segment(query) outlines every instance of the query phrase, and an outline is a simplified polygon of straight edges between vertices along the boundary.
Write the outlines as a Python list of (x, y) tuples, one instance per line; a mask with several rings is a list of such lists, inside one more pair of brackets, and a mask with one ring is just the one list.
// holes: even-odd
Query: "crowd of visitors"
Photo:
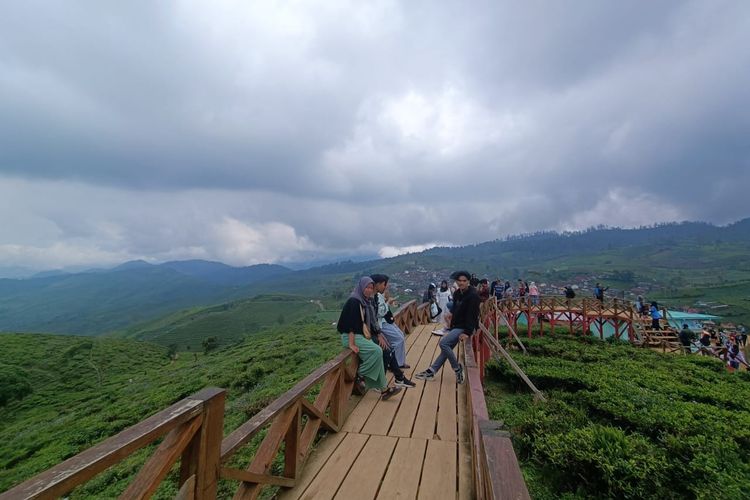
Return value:
[[(359, 356), (358, 383), (360, 390), (377, 389), (385, 401), (405, 388), (414, 387), (415, 383), (407, 378), (403, 371), (410, 368), (406, 361), (405, 334), (395, 323), (390, 307), (387, 293), (389, 277), (383, 274), (362, 277), (352, 291), (341, 312), (337, 326), (343, 346), (349, 348)], [(439, 343), (440, 353), (429, 368), (414, 375), (418, 379), (431, 381), (447, 361), (455, 372), (458, 384), (464, 381), (464, 371), (454, 352), (455, 346), (472, 336), (478, 325), (480, 303), (491, 299), (526, 298), (530, 304), (536, 305), (540, 303), (541, 292), (535, 282), (518, 279), (514, 288), (508, 280), (495, 279), (491, 282), (486, 278), (481, 279), (466, 271), (456, 271), (451, 276), (451, 282), (442, 279), (439, 287), (434, 283), (429, 284), (423, 295), (423, 302), (429, 304), (430, 320), (442, 326), (431, 333), (441, 337)], [(677, 336), (684, 352), (700, 351), (707, 353), (720, 352), (730, 371), (736, 370), (742, 365), (748, 367), (744, 352), (747, 336), (746, 328), (741, 324), (736, 332), (728, 333), (720, 329), (706, 328), (698, 336), (684, 323)], [(639, 294), (633, 306), (645, 319), (650, 317), (652, 330), (662, 331), (662, 313), (656, 301), (647, 302)], [(596, 300), (604, 301), (605, 293), (609, 288), (596, 283), (592, 293)], [(573, 299), (576, 295), (574, 287), (564, 286), (563, 293), (566, 299)], [(394, 375), (394, 382), (390, 387), (384, 373), (389, 369)]]

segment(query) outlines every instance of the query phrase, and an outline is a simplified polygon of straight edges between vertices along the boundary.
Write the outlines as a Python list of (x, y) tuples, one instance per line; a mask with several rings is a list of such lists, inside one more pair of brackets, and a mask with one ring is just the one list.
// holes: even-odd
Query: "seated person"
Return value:
[(401, 391), (400, 387), (389, 387), (386, 379), (382, 348), (372, 340), (369, 326), (375, 319), (366, 317), (372, 313), (367, 301), (374, 293), (373, 279), (363, 276), (353, 290), (342, 310), (336, 327), (341, 335), (342, 346), (349, 348), (358, 355), (361, 361), (358, 368), (358, 374), (364, 379), (365, 389), (379, 389), (382, 399), (386, 400)]

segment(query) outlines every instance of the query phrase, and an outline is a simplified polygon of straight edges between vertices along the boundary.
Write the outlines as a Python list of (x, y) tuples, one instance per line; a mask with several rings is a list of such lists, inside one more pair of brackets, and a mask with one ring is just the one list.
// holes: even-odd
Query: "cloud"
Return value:
[(738, 1), (667, 1), (644, 5), (593, 0), (570, 6), (535, 2), (476, 2), (470, 10), (460, 2), (342, 1), (254, 3), (236, 1), (53, 5), (32, 0), (4, 8), (0, 29), (0, 257), (35, 266), (112, 263), (129, 258), (151, 259), (208, 258), (243, 264), (396, 252), (435, 244), (463, 244), (538, 229), (576, 229), (590, 224), (637, 225), (651, 220), (698, 219), (722, 223), (748, 216), (744, 192), (750, 183), (750, 114), (750, 45), (750, 4)]

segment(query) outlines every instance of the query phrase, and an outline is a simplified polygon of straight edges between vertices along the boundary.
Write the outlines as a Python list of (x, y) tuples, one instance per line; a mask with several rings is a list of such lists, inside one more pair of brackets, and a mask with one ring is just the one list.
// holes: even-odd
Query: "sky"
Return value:
[(438, 245), (461, 245), (541, 230), (575, 230), (597, 225), (631, 227), (667, 221), (696, 220), (725, 224), (750, 216), (750, 1), (474, 1), (182, 1), (30, 1), (4, 2), (0, 10), (0, 265), (47, 269), (114, 265), (129, 260), (209, 259), (239, 266), (379, 255), (385, 257)]

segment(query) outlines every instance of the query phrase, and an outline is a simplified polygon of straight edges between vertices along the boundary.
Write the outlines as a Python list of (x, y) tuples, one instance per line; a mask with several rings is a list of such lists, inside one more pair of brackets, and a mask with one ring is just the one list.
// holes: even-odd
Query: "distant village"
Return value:
[[(634, 301), (639, 294), (648, 300), (649, 294), (663, 291), (664, 287), (652, 282), (637, 281), (628, 290), (620, 289), (607, 283), (607, 275), (577, 274), (564, 281), (536, 282), (541, 295), (562, 295), (564, 286), (569, 286), (581, 296), (592, 296), (594, 288), (597, 282), (610, 287), (606, 292), (607, 297), (614, 297)], [(420, 300), (430, 283), (435, 283), (438, 287), (442, 280), (447, 280), (454, 269), (429, 270), (416, 264), (414, 268), (391, 274), (390, 289), (391, 295), (398, 301), (402, 303), (414, 299)], [(717, 302), (703, 301), (696, 301), (692, 303), (680, 304), (674, 304), (670, 306), (683, 312), (720, 315), (722, 309), (728, 308), (729, 305)], [(490, 282), (498, 278), (512, 282), (511, 286), (516, 287), (517, 277), (509, 278), (501, 276), (487, 275), (477, 275), (478, 278), (487, 278)]]

